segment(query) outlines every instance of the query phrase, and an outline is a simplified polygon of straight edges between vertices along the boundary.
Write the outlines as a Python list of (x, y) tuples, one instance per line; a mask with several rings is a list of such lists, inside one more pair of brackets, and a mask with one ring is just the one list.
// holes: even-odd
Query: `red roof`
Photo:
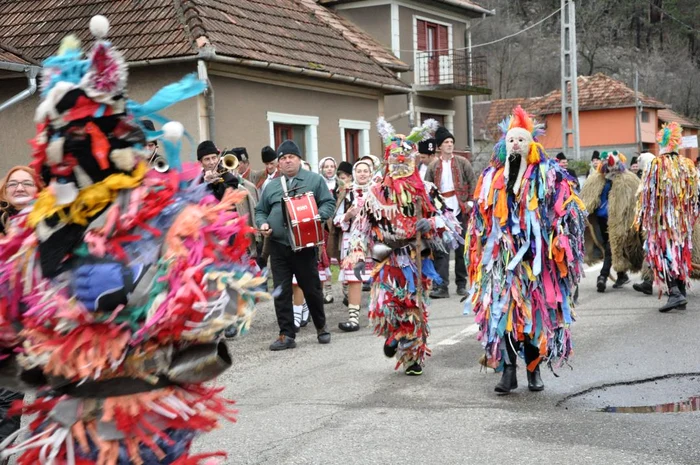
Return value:
[[(38, 65), (38, 63), (33, 60), (29, 58), (24, 56), (22, 53), (10, 46), (0, 43), (0, 63), (6, 63), (29, 66), (34, 65)], [(0, 69), (2, 69), (2, 64), (0, 64)]]
[[(598, 73), (592, 76), (579, 76), (577, 81), (578, 85), (578, 101), (579, 111), (583, 111), (603, 109), (635, 107), (634, 91), (621, 82), (602, 73)], [(539, 100), (537, 110), (533, 112), (539, 115), (545, 115), (561, 112), (561, 90), (559, 89), (546, 94)], [(665, 108), (669, 106), (644, 94), (639, 93), (643, 106), (649, 108)]]
[(287, 66), (296, 69), (322, 72), (328, 78), (409, 90), (408, 86), (396, 78), (389, 68), (405, 66), (369, 36), (311, 0), (183, 0), (176, 2), (169, 0), (112, 1), (96, 0), (67, 1), (63, 0), (18, 0), (10, 2), (0, 2), (0, 41), (10, 44), (32, 59), (40, 61), (55, 53), (63, 37), (72, 32), (85, 42), (90, 42), (89, 19), (97, 13), (106, 16), (111, 24), (109, 37), (123, 53), (128, 62), (198, 55), (200, 48), (211, 45), (217, 55)]
[(498, 124), (507, 117), (512, 114), (513, 109), (520, 104), (528, 113), (536, 114), (541, 97), (535, 97), (533, 98), (515, 98), (501, 99), (474, 103), (474, 125), (475, 135), (479, 137), (486, 137), (491, 140), (498, 140), (501, 135)]
[(700, 123), (691, 120), (669, 109), (661, 109), (657, 112), (659, 120), (667, 123), (670, 122), (676, 122), (685, 128), (689, 128), (700, 129)]

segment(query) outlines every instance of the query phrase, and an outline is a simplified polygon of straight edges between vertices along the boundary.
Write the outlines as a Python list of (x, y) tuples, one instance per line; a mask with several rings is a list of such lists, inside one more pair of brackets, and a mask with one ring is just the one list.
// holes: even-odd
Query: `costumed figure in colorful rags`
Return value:
[[(33, 142), (33, 166), (48, 184), (31, 209), (13, 218), (0, 245), (0, 385), (15, 389), (37, 389), (35, 402), (14, 406), (15, 412), (34, 416), (27, 427), (0, 444), (0, 459), (17, 453), (18, 465), (160, 464), (183, 465), (209, 464), (224, 453), (189, 454), (193, 438), (218, 426), (220, 418), (235, 421), (232, 403), (219, 395), (223, 389), (204, 385), (233, 364), (221, 334), (232, 323), (245, 333), (256, 299), (270, 297), (257, 291), (265, 280), (249, 271), (247, 252), (250, 229), (232, 208), (245, 194), (227, 191), (219, 203), (203, 185), (190, 187), (199, 168), (190, 169), (178, 159), (184, 127), (176, 122), (166, 122), (158, 135), (142, 129), (137, 118), (165, 120), (156, 113), (174, 103), (205, 91), (206, 83), (191, 75), (160, 90), (143, 105), (126, 98), (127, 68), (119, 52), (105, 40), (109, 26), (107, 19), (96, 15), (89, 23), (96, 40), (88, 57), (84, 59), (76, 38), (65, 38), (57, 55), (44, 61), (42, 101), (36, 112), (37, 134)], [(147, 169), (146, 141), (161, 136), (170, 170), (166, 174)]]
[(616, 280), (612, 287), (616, 289), (621, 288), (630, 281), (628, 272), (640, 272), (644, 261), (643, 238), (634, 226), (636, 198), (640, 183), (639, 179), (634, 172), (626, 168), (626, 157), (618, 151), (603, 151), (601, 155), (601, 162), (597, 169), (586, 179), (580, 195), (589, 214), (587, 218), (585, 261), (587, 265), (593, 265), (602, 258), (603, 264), (596, 285), (598, 292), (605, 292), (611, 268), (616, 271)]
[(343, 268), (352, 267), (358, 280), (362, 280), (366, 261), (373, 260), (377, 263), (371, 274), (371, 287), (369, 319), (375, 333), (385, 338), (384, 352), (387, 357), (397, 357), (396, 370), (403, 364), (406, 375), (421, 375), (425, 357), (431, 353), (426, 343), (429, 334), (427, 301), (432, 282), (440, 279), (430, 256), (430, 250), (454, 250), (461, 239), (461, 227), (445, 204), (434, 185), (421, 180), (417, 169), (418, 143), (428, 138), (437, 127), (435, 120), (429, 120), (406, 136), (395, 134), (394, 128), (381, 117), (377, 124), (385, 146), (386, 167), (381, 179), (373, 179), (362, 207), (352, 224), (348, 252)]
[(675, 309), (684, 310), (687, 304), (686, 291), (693, 269), (693, 230), (698, 218), (699, 208), (699, 175), (691, 159), (678, 154), (682, 140), (683, 129), (677, 122), (664, 124), (656, 136), (660, 148), (659, 156), (655, 157), (643, 175), (641, 194), (638, 199), (635, 224), (646, 236), (644, 247), (646, 259), (653, 274), (653, 283), (659, 286), (659, 297), (662, 291), (668, 291), (668, 301), (658, 309), (661, 313)]
[(572, 307), (572, 294), (583, 272), (585, 210), (574, 189), (575, 180), (553, 160), (549, 159), (537, 137), (543, 133), (541, 127), (518, 105), (511, 116), (499, 124), (503, 136), (495, 146), (493, 158), (478, 180), (474, 196), (474, 203), (466, 234), (468, 249), (465, 255), (469, 279), (469, 291), (464, 313), (473, 311), (479, 328), (478, 338), (486, 350), (482, 363), (503, 373), (495, 389), (498, 393), (508, 393), (517, 387), (516, 366), (517, 357), (523, 350), (527, 368), (528, 387), (532, 391), (541, 391), (544, 387), (538, 367), (543, 360), (553, 367), (566, 362), (572, 354), (570, 327), (575, 317)]

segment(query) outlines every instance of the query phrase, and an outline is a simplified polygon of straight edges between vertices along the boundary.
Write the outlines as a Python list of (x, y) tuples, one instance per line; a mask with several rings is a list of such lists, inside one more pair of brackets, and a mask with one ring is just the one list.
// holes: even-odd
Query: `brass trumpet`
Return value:
[(166, 173), (169, 169), (169, 164), (166, 158), (162, 156), (158, 155), (150, 163), (152, 168), (156, 171), (160, 173)]
[(221, 159), (218, 166), (218, 172), (221, 173), (234, 171), (238, 168), (239, 162), (238, 158), (232, 154), (225, 154)]

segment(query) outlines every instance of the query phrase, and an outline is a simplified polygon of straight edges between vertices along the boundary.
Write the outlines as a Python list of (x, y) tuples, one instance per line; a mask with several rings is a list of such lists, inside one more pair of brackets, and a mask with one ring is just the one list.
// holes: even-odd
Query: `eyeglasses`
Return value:
[(21, 185), (22, 185), (24, 189), (29, 189), (37, 187), (33, 181), (25, 181), (19, 182), (15, 181), (11, 181), (6, 184), (6, 188), (10, 190), (14, 190), (18, 188), (20, 184)]

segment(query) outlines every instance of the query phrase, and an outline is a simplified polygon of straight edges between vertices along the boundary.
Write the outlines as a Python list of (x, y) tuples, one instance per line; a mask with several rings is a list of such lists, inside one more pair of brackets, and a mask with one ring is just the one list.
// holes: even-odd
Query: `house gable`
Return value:
[(0, 3), (0, 39), (17, 48), (31, 58), (40, 61), (55, 53), (63, 37), (72, 33), (89, 45), (92, 40), (87, 25), (94, 14), (103, 14), (111, 21), (110, 38), (124, 55), (127, 61), (147, 63), (151, 60), (181, 58), (217, 60), (231, 59), (244, 66), (276, 68), (277, 72), (306, 73), (316, 78), (336, 80), (362, 86), (381, 87), (397, 92), (408, 92), (408, 87), (396, 78), (391, 69), (408, 67), (386, 51), (369, 36), (311, 0), (223, 0), (215, 2), (193, 0), (112, 1), (57, 2), (53, 0), (20, 0)]

